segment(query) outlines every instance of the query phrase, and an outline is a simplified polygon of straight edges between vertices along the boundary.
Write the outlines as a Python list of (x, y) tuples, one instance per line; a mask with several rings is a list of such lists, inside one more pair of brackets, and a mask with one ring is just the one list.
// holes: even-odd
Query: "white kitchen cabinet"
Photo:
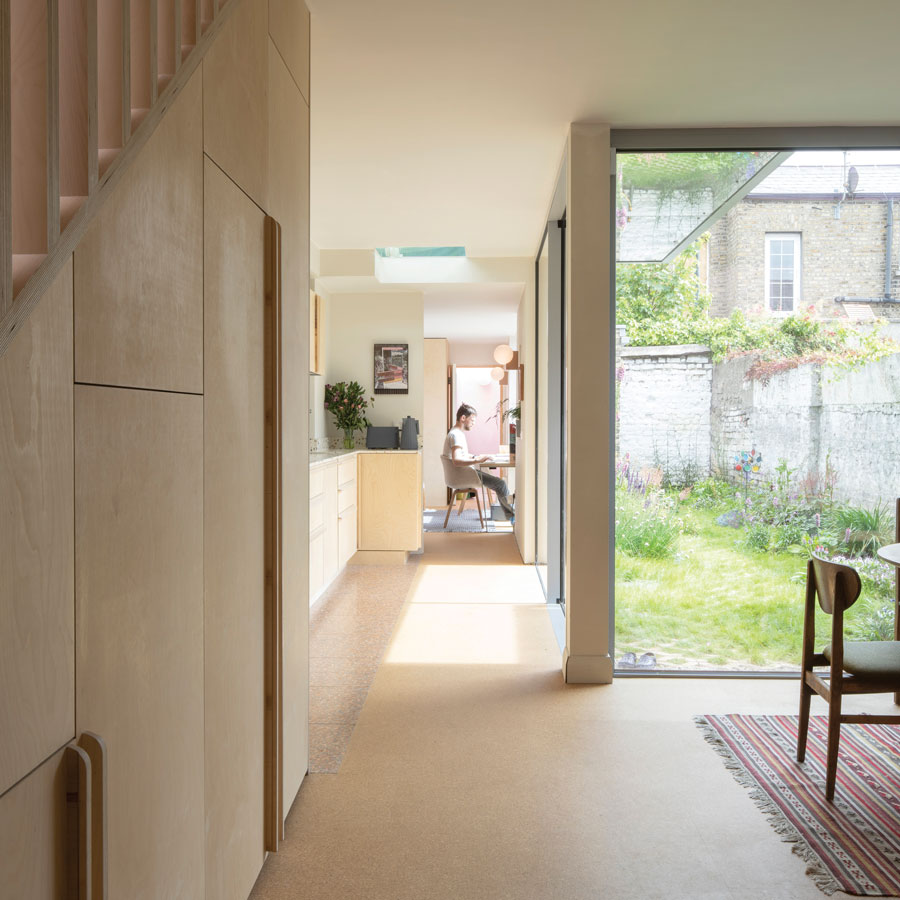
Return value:
[(338, 546), (338, 464), (334, 464), (324, 467), (324, 529), (324, 580), (326, 585), (330, 584), (337, 576), (340, 568)]

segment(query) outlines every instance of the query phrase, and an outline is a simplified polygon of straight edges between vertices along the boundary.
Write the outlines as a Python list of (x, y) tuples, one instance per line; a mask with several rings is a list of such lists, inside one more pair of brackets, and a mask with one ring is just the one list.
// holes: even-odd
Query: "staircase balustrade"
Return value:
[(234, 0), (0, 0), (0, 355), (71, 252), (129, 158), (136, 154), (156, 125), (169, 102), (197, 65)]

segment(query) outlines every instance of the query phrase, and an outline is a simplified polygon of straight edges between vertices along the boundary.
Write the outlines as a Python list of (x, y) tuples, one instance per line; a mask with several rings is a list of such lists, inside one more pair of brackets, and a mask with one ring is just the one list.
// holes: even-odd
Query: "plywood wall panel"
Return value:
[(202, 393), (203, 217), (203, 184), (201, 75), (194, 75), (87, 231), (75, 254), (75, 375), (78, 382)]
[(72, 269), (70, 260), (0, 361), (0, 736), (0, 794), (74, 736), (74, 569), (72, 427)]
[(230, 17), (203, 61), (203, 107), (204, 149), (211, 159), (263, 209), (267, 209), (268, 189), (267, 166), (267, 123), (268, 117), (267, 92), (267, 0), (242, 0)]
[(310, 15), (304, 4), (298, 0), (268, 0), (269, 14), (269, 33), (307, 104), (310, 104)]
[(70, 874), (66, 866), (66, 787), (64, 750), (55, 754), (29, 776), (0, 798), (0, 885), (3, 897), (32, 900), (54, 900), (69, 895), (64, 892), (65, 877)]
[(271, 189), (270, 212), (282, 225), (282, 449), (283, 471), (282, 533), (285, 550), (282, 561), (283, 607), (283, 812), (287, 815), (308, 767), (308, 627), (309, 589), (308, 561), (309, 503), (308, 466), (308, 375), (305, 349), (308, 345), (309, 261), (309, 110), (272, 41), (269, 42), (269, 169)]
[(109, 896), (141, 900), (204, 896), (203, 831), (203, 417), (202, 397), (79, 385), (75, 386), (77, 732), (92, 731), (104, 736), (108, 750)]
[(205, 360), (204, 445), (205, 596), (206, 864), (207, 897), (219, 900), (246, 900), (264, 860), (263, 786), (264, 746), (264, 379), (263, 362), (264, 289), (264, 215), (217, 167), (207, 160), (205, 198)]

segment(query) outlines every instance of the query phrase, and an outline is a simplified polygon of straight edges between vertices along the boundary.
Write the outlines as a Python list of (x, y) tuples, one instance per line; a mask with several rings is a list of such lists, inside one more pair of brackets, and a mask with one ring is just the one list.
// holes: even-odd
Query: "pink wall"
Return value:
[(500, 399), (500, 385), (492, 379), (488, 385), (481, 384), (490, 378), (490, 368), (456, 368), (457, 383), (456, 387), (457, 407), (464, 402), (475, 407), (478, 413), (475, 428), (466, 435), (470, 452), (474, 455), (498, 453), (500, 444), (499, 418), (488, 420), (495, 412), (496, 406)]

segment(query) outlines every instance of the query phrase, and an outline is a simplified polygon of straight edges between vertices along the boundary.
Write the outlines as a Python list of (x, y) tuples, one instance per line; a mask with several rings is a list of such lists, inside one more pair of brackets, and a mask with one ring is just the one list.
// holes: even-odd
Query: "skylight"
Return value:
[(394, 247), (376, 248), (378, 254), (382, 257), (388, 258), (433, 257), (466, 257), (464, 246), (444, 246), (442, 247)]

